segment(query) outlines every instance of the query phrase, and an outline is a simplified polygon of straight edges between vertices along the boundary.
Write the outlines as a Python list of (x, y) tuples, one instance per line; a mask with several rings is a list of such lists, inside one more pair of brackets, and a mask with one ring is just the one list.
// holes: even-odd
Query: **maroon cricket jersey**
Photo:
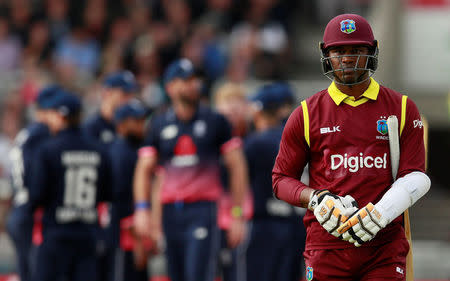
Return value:
[[(417, 107), (411, 100), (397, 92), (380, 85), (372, 78), (370, 86), (358, 100), (346, 95), (339, 90), (333, 82), (328, 89), (321, 91), (304, 101), (291, 115), (284, 130), (273, 172), (273, 188), (277, 197), (294, 205), (299, 205), (299, 195), (306, 185), (299, 181), (304, 167), (309, 163), (310, 187), (316, 189), (327, 189), (331, 192), (340, 196), (351, 195), (361, 208), (370, 202), (377, 203), (393, 183), (391, 168), (386, 120), (391, 115), (396, 115), (399, 121), (400, 147), (401, 153), (398, 176), (401, 177), (413, 171), (425, 172), (425, 151), (423, 139), (423, 127)], [(353, 247), (350, 243), (341, 240), (326, 232), (316, 219), (313, 213), (309, 209), (303, 219), (307, 232), (306, 249), (344, 248)], [(374, 239), (364, 245), (369, 246), (379, 245), (391, 240), (405, 238), (403, 223), (403, 216), (399, 216), (384, 229), (380, 231)]]

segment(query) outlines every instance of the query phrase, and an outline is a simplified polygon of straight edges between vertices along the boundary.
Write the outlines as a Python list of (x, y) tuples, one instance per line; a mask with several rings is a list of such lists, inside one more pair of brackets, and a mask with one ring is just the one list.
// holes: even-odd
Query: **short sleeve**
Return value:
[(151, 146), (156, 147), (157, 145), (157, 133), (156, 133), (158, 130), (157, 121), (154, 119), (152, 119), (152, 120), (147, 128), (147, 133), (144, 141), (144, 145), (142, 146)]
[(157, 154), (159, 150), (159, 137), (161, 128), (160, 123), (157, 118), (153, 118), (155, 119), (152, 119), (147, 129), (147, 134), (145, 138), (142, 146), (139, 150), (138, 153), (139, 157), (153, 156)]

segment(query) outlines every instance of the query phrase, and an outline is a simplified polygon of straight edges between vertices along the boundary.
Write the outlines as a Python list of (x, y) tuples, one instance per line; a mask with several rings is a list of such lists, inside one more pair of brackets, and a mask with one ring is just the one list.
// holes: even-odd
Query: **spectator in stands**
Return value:
[(194, 26), (191, 33), (184, 41), (180, 51), (182, 56), (191, 60), (196, 67), (204, 70), (206, 82), (210, 84), (222, 76), (225, 70), (227, 61), (225, 52), (222, 47), (219, 36), (216, 31), (216, 30), (212, 24), (205, 22), (200, 22)]
[(228, 66), (226, 70), (226, 79), (233, 82), (237, 83), (241, 83), (250, 78), (251, 74), (252, 64), (256, 55), (257, 47), (257, 30), (248, 26), (248, 28), (234, 28), (228, 40), (229, 44), (228, 49), (229, 53), (229, 61)]
[(141, 94), (143, 102), (149, 107), (154, 110), (161, 110), (168, 102), (168, 98), (164, 91), (161, 79), (160, 80), (161, 73), (160, 56), (159, 58), (155, 44), (150, 34), (146, 33), (136, 39), (133, 48), (133, 67), (136, 72), (136, 78), (139, 85), (142, 90)]
[(71, 83), (75, 80), (86, 77), (92, 77), (99, 67), (100, 51), (100, 46), (98, 41), (89, 34), (82, 23), (76, 23), (72, 28), (71, 33), (56, 43), (56, 47), (54, 55), (54, 60), (56, 68), (56, 73), (63, 82), (67, 83)]
[(151, 24), (149, 31), (151, 38), (155, 45), (156, 50), (157, 50), (161, 65), (164, 68), (179, 56), (179, 50), (180, 44), (179, 39), (176, 33), (174, 28), (162, 21), (156, 21)]
[(264, 79), (280, 79), (284, 74), (287, 60), (288, 42), (288, 38), (287, 33), (283, 26), (278, 22), (259, 22), (254, 19), (257, 23), (245, 21), (235, 26), (232, 31), (230, 39), (231, 43), (231, 58), (235, 64), (242, 60), (240, 59), (245, 59), (245, 65), (249, 76)]
[(70, 29), (69, 4), (69, 0), (45, 0), (45, 14), (49, 24), (51, 43), (59, 42), (63, 38), (70, 33)]
[(182, 40), (187, 37), (190, 30), (192, 21), (191, 20), (191, 8), (186, 0), (174, 0), (170, 1), (163, 1), (163, 6), (165, 18), (168, 24), (174, 31), (179, 40)]
[(233, 6), (233, 0), (207, 0), (206, 3), (207, 7), (203, 15), (200, 17), (199, 22), (207, 22), (214, 26), (219, 32), (226, 32), (230, 30), (233, 22), (232, 10)]
[[(0, 130), (1, 134), (5, 137), (8, 143), (12, 144), (15, 137), (20, 130), (24, 120), (24, 105), (22, 100), (20, 96), (17, 92), (13, 90), (8, 93), (3, 99), (2, 103), (2, 107), (0, 111)], [(2, 159), (3, 161), (6, 159)]]
[(20, 79), (17, 79), (17, 88), (23, 102), (27, 105), (31, 104), (35, 99), (38, 91), (45, 85), (49, 83), (51, 79), (49, 71), (51, 66), (51, 44), (50, 42), (48, 25), (45, 19), (37, 16), (33, 21), (28, 31), (28, 36), (27, 43), (22, 52)]
[(102, 53), (102, 73), (109, 73), (113, 72), (118, 71), (127, 67), (126, 62), (126, 58), (132, 56), (132, 51), (133, 31), (132, 26), (130, 21), (127, 17), (121, 16), (114, 19), (110, 25), (108, 38)]
[(84, 2), (84, 6), (82, 14), (82, 20), (84, 28), (89, 37), (97, 40), (102, 46), (105, 42), (108, 33), (106, 27), (107, 14), (107, 10), (106, 6), (107, 2), (106, 0), (90, 0)]
[(27, 38), (27, 42), (23, 50), (23, 55), (24, 59), (30, 59), (36, 62), (36, 64), (42, 67), (46, 68), (50, 68), (50, 60), (51, 48), (52, 46), (50, 40), (49, 27), (47, 21), (43, 18), (37, 18), (30, 25)]
[(27, 0), (15, 0), (13, 1), (9, 1), (9, 13), (11, 28), (13, 33), (17, 35), (21, 43), (21, 45), (25, 45), (27, 41), (28, 29), (30, 24), (32, 20), (33, 12), (32, 8), (31, 1)]
[(153, 19), (152, 11), (150, 5), (143, 2), (139, 2), (132, 6), (129, 10), (128, 14), (127, 14), (130, 21), (135, 36), (141, 35), (147, 32)]
[(12, 34), (10, 28), (10, 23), (8, 17), (5, 15), (0, 14), (0, 73), (10, 72), (16, 70), (19, 65), (20, 60), (21, 56), (21, 44), (17, 37)]
[(244, 86), (239, 84), (229, 82), (224, 84), (219, 88), (217, 90), (213, 98), (216, 109), (225, 116), (232, 125), (233, 131), (233, 136), (245, 137), (249, 133), (250, 129), (250, 123), (249, 104), (246, 97), (246, 90)]

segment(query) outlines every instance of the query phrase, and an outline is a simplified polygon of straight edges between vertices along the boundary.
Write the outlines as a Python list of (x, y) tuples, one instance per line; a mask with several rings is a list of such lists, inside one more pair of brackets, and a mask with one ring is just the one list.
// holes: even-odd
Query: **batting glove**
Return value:
[(337, 229), (337, 233), (342, 234), (342, 239), (351, 243), (358, 247), (364, 243), (373, 239), (378, 232), (387, 225), (388, 221), (379, 211), (372, 203), (368, 203), (365, 207), (361, 209)]
[(318, 221), (326, 231), (336, 237), (341, 238), (337, 230), (343, 223), (347, 221), (348, 217), (350, 216), (358, 210), (357, 203), (349, 194), (344, 197), (339, 196), (332, 193), (327, 190), (318, 190), (312, 193), (308, 207), (312, 212), (313, 210), (315, 216)]

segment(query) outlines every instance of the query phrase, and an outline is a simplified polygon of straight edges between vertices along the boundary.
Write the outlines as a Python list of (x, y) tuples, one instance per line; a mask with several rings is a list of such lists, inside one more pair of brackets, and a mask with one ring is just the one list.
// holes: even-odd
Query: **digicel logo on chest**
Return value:
[(338, 154), (334, 154), (330, 156), (331, 164), (331, 170), (336, 170), (342, 167), (348, 170), (353, 173), (357, 172), (360, 168), (367, 168), (386, 169), (387, 163), (387, 153), (384, 153), (383, 156), (364, 156), (363, 153), (359, 153), (359, 156), (349, 156), (346, 152), (344, 155)]

